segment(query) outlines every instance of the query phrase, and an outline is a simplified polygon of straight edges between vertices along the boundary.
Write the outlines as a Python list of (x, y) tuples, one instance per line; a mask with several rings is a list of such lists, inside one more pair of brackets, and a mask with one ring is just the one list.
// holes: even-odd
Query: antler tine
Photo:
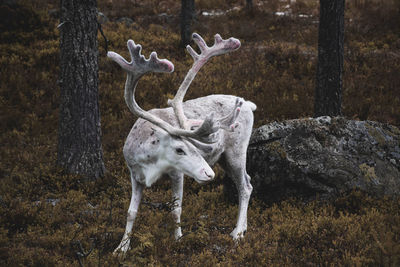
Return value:
[[(193, 33), (193, 37), (192, 35), (193, 40), (197, 45), (199, 48), (201, 52), (201, 55), (197, 54), (193, 48), (189, 45), (188, 44), (186, 48), (187, 50), (194, 60), (195, 63), (199, 60), (200, 56), (203, 56), (203, 58), (207, 57), (207, 53), (209, 53), (210, 49), (207, 45), (203, 38), (198, 34), (197, 33)], [(223, 41), (220, 35), (218, 34), (216, 34), (214, 38), (215, 38), (215, 40), (214, 47), (216, 43), (217, 44), (221, 43)], [(207, 60), (202, 64), (203, 65), (205, 64)], [(208, 57), (209, 58), (212, 56)], [(200, 69), (201, 65), (199, 68)]]
[(133, 114), (150, 122), (168, 132), (169, 134), (177, 136), (183, 136), (197, 139), (207, 143), (212, 143), (216, 141), (216, 139), (209, 135), (210, 132), (216, 132), (215, 128), (218, 126), (218, 123), (211, 122), (206, 124), (203, 123), (197, 130), (188, 130), (176, 128), (160, 118), (151, 113), (140, 108), (135, 99), (135, 92), (138, 81), (146, 72), (171, 72), (174, 70), (174, 66), (168, 59), (159, 59), (156, 52), (152, 52), (148, 60), (141, 53), (142, 48), (140, 44), (136, 44), (131, 39), (127, 43), (128, 48), (131, 58), (131, 63), (115, 52), (108, 52), (108, 57), (109, 57), (120, 65), (127, 73), (127, 78), (125, 86), (125, 100), (128, 107)]
[(196, 43), (199, 48), (201, 52), (201, 54), (202, 54), (209, 49), (209, 48), (204, 40), (199, 34), (195, 33), (193, 33), (192, 36), (193, 41)]
[(236, 120), (240, 113), (241, 107), (242, 106), (244, 102), (243, 98), (241, 98), (237, 97), (235, 103), (234, 107), (231, 113), (224, 117), (218, 120), (220, 124), (222, 129), (233, 132), (234, 130), (239, 124)]
[(136, 43), (132, 40), (128, 40), (127, 45), (131, 58), (131, 64), (132, 66), (134, 62), (135, 63), (139, 66), (139, 64), (143, 66), (144, 66), (146, 61), (144, 56), (141, 54), (142, 48), (143, 47), (139, 44), (134, 44)]
[[(207, 118), (203, 121), (199, 120), (187, 120), (189, 121), (189, 125), (191, 129), (195, 129), (203, 124), (206, 125), (212, 123), (214, 123), (212, 130), (213, 129), (219, 130), (217, 129), (219, 128), (224, 130), (233, 132), (239, 125), (240, 124), (236, 121), (240, 113), (242, 105), (243, 105), (245, 99), (237, 97), (233, 108), (231, 112), (225, 116), (214, 120), (213, 116), (214, 114), (213, 113)], [(219, 127), (216, 129), (215, 127)], [(205, 134), (203, 131), (203, 135)]]
[[(211, 57), (224, 54), (235, 50), (240, 47), (240, 41), (237, 39), (232, 37), (224, 41), (218, 33), (214, 37), (215, 41), (213, 47), (208, 47), (206, 43), (202, 37), (198, 33), (193, 33), (192, 37), (194, 41), (199, 48), (201, 53), (200, 54), (196, 53), (192, 47), (188, 45), (187, 50), (192, 57), (194, 62), (191, 68), (188, 72), (184, 80), (178, 90), (174, 98), (174, 99), (168, 101), (168, 104), (173, 107), (175, 113), (182, 128), (186, 129), (190, 129), (190, 124), (188, 120), (184, 114), (183, 107), (182, 103), (187, 90), (197, 73), (200, 69)], [(212, 127), (208, 129), (213, 129), (216, 127)], [(212, 124), (209, 120), (208, 124)]]
[(193, 48), (189, 45), (187, 45), (186, 48), (187, 50), (194, 60), (195, 61), (197, 61), (199, 57), (199, 53), (198, 55)]
[(214, 37), (215, 41), (215, 44), (221, 43), (223, 41), (222, 37), (218, 34), (217, 33)]

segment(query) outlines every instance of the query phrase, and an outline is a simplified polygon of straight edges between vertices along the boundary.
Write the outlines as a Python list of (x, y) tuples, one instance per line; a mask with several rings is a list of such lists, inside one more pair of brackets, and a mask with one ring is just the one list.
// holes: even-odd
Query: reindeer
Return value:
[(177, 226), (174, 233), (176, 239), (182, 237), (180, 222), (183, 192), (183, 179), (185, 174), (201, 184), (213, 180), (215, 174), (210, 166), (219, 162), (236, 185), (239, 197), (239, 209), (236, 227), (230, 234), (235, 241), (242, 237), (247, 229), (247, 210), (252, 188), (249, 176), (246, 171), (246, 153), (253, 125), (253, 112), (256, 108), (255, 104), (237, 97), (229, 95), (211, 95), (183, 102), (186, 91), (199, 70), (211, 57), (224, 54), (240, 48), (240, 40), (233, 38), (223, 40), (219, 34), (215, 34), (215, 44), (209, 48), (200, 35), (194, 33), (192, 37), (202, 53), (197, 53), (188, 45), (187, 50), (194, 60), (193, 64), (173, 99), (168, 101), (170, 107), (146, 111), (139, 107), (135, 99), (135, 90), (139, 79), (147, 72), (173, 72), (174, 66), (170, 61), (158, 58), (156, 52), (152, 52), (149, 59), (145, 59), (141, 52), (142, 46), (129, 39), (127, 43), (131, 58), (131, 62), (126, 61), (123, 57), (114, 52), (108, 52), (108, 56), (122, 67), (127, 73), (125, 88), (125, 101), (130, 111), (139, 118), (133, 126), (127, 138), (123, 149), (123, 153), (130, 172), (132, 187), (132, 194), (127, 216), (126, 228), (121, 242), (113, 253), (124, 253), (129, 249), (130, 235), (138, 210), (144, 187), (149, 187), (154, 183), (164, 174), (168, 175), (171, 180), (173, 197), (175, 204), (172, 213)]

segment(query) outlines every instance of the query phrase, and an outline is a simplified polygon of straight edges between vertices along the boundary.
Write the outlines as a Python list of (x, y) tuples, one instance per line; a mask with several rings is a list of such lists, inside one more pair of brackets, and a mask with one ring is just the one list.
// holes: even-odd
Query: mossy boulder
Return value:
[(253, 132), (248, 151), (247, 171), (252, 178), (253, 195), (268, 202), (278, 201), (284, 198), (291, 197), (315, 198), (317, 196), (324, 198), (334, 197), (351, 190), (356, 189), (363, 191), (375, 196), (392, 195), (400, 195), (400, 131), (396, 126), (370, 121), (360, 121), (350, 120), (340, 117), (321, 117), (317, 118), (298, 119), (281, 122), (274, 122), (260, 127)]

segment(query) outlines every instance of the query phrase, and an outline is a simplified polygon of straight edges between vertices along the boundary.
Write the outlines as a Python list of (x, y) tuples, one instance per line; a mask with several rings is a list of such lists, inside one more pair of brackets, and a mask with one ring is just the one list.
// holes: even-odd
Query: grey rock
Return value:
[(160, 22), (165, 23), (170, 23), (174, 17), (173, 15), (170, 15), (166, 13), (160, 13), (162, 14), (158, 14), (158, 19), (159, 17)]
[(300, 197), (308, 199), (318, 196), (322, 198), (331, 198), (354, 189), (361, 190), (375, 196), (392, 195), (400, 195), (400, 131), (396, 126), (370, 121), (360, 121), (350, 120), (340, 117), (321, 117), (317, 118), (299, 119), (280, 122), (274, 122), (260, 127), (254, 130), (248, 150), (247, 169), (249, 174), (252, 178), (252, 184), (254, 188), (253, 195), (267, 202), (274, 202), (290, 197)]
[(126, 26), (129, 26), (133, 24), (134, 23), (133, 19), (127, 17), (123, 17), (121, 18), (120, 18), (116, 21), (119, 23), (125, 23)]

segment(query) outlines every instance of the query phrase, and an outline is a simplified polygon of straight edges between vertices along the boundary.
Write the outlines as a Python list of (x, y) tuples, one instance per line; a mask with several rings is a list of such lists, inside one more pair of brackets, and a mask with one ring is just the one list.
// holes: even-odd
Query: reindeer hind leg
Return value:
[(232, 152), (226, 152), (224, 156), (222, 164), (228, 176), (232, 179), (236, 186), (238, 193), (239, 203), (239, 207), (237, 221), (235, 229), (230, 234), (234, 240), (236, 240), (243, 237), (247, 229), (247, 214), (248, 206), (253, 187), (250, 182), (250, 177), (247, 173), (245, 168), (246, 164), (246, 153), (236, 153)]

